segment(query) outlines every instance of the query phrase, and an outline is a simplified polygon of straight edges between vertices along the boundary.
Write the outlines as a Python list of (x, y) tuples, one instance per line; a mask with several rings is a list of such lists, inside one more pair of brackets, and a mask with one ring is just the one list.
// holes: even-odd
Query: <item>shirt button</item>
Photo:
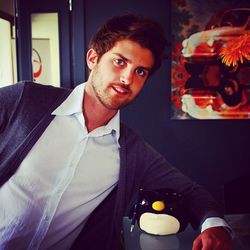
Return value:
[(46, 216), (45, 219), (45, 221), (49, 221), (50, 217), (48, 216)]

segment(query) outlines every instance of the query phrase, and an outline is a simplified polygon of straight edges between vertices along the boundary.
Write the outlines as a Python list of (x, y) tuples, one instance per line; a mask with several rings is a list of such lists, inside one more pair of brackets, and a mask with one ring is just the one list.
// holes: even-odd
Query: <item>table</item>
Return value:
[[(128, 217), (124, 217), (123, 221), (124, 239), (125, 249), (128, 250), (191, 250), (193, 241), (199, 233), (199, 231), (194, 231), (190, 225), (182, 232), (174, 235), (162, 236), (157, 236), (148, 234), (140, 230), (140, 229), (136, 223), (134, 230), (130, 234), (130, 229), (131, 221)], [(233, 243), (233, 250), (250, 250), (250, 214), (235, 214), (233, 215), (226, 215), (225, 217), (227, 221), (234, 231), (235, 236)]]

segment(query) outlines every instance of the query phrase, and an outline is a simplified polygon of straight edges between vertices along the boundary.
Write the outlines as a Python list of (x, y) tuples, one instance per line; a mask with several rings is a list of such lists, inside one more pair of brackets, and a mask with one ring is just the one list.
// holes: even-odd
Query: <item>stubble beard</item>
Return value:
[(92, 70), (94, 70), (91, 81), (91, 85), (95, 94), (96, 97), (103, 106), (108, 109), (113, 110), (118, 110), (123, 107), (127, 105), (130, 102), (128, 101), (120, 101), (117, 97), (116, 101), (114, 97), (113, 99), (111, 95), (107, 92), (112, 91), (110, 86), (107, 86), (106, 89), (102, 89), (100, 88), (102, 81), (103, 83), (103, 77), (102, 79), (101, 75), (98, 70), (98, 67), (97, 67)]

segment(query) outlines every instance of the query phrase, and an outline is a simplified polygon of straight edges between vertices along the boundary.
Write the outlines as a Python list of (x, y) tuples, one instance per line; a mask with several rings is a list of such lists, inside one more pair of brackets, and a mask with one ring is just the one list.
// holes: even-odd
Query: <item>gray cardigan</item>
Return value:
[[(121, 122), (121, 134), (119, 142), (121, 146), (120, 151), (120, 168), (119, 181), (117, 186), (111, 193), (92, 213), (86, 225), (78, 237), (72, 249), (115, 250), (121, 248), (120, 234), (122, 230), (122, 217), (126, 215), (137, 191), (141, 188), (149, 188), (153, 189), (162, 188), (170, 188), (182, 193), (187, 197), (185, 208), (187, 211), (191, 225), (196, 229), (208, 217), (214, 216), (223, 217), (221, 210), (210, 194), (206, 192), (203, 188), (193, 182), (173, 167), (157, 152), (151, 147), (130, 128)], [(6, 87), (0, 89), (0, 187), (11, 177), (27, 154), (54, 117), (51, 112), (64, 101), (66, 97), (70, 94), (71, 90), (62, 88), (57, 88), (50, 86), (46, 86), (30, 82), (22, 82)]]

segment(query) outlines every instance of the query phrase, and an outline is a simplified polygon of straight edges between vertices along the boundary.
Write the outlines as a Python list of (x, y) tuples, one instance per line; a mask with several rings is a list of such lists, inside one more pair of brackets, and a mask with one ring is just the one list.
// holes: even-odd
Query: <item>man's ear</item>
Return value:
[(92, 70), (97, 63), (98, 59), (98, 56), (96, 52), (92, 47), (91, 49), (89, 49), (86, 55), (86, 59), (87, 63), (89, 69)]

